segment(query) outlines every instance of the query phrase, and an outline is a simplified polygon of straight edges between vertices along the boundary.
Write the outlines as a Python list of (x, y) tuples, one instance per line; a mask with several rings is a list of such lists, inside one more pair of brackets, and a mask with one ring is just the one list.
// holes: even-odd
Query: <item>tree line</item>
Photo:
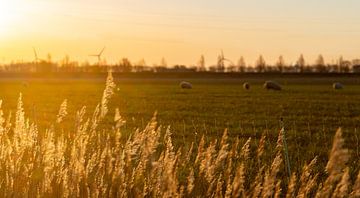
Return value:
[(36, 60), (31, 62), (15, 61), (8, 64), (4, 64), (0, 65), (0, 72), (95, 72), (106, 72), (111, 68), (113, 72), (196, 72), (214, 72), (223, 73), (227, 72), (232, 73), (238, 72), (239, 73), (313, 73), (360, 73), (360, 60), (352, 60), (354, 61), (345, 60), (342, 56), (336, 61), (332, 63), (326, 63), (323, 56), (319, 55), (314, 63), (310, 63), (306, 62), (304, 56), (301, 54), (294, 64), (287, 64), (283, 56), (279, 56), (277, 61), (275, 63), (269, 64), (262, 55), (259, 56), (253, 65), (246, 63), (244, 57), (240, 57), (236, 63), (226, 59), (223, 55), (219, 55), (216, 63), (207, 67), (204, 55), (201, 55), (197, 63), (189, 66), (183, 65), (177, 65), (169, 66), (164, 58), (161, 59), (160, 64), (151, 66), (147, 65), (144, 58), (137, 62), (132, 62), (127, 58), (123, 58), (115, 64), (108, 64), (105, 59), (99, 60), (99, 62), (92, 64), (86, 61), (81, 63), (77, 61), (71, 60), (69, 56), (65, 56), (61, 61), (57, 62), (52, 61), (51, 55), (48, 55), (46, 60)]

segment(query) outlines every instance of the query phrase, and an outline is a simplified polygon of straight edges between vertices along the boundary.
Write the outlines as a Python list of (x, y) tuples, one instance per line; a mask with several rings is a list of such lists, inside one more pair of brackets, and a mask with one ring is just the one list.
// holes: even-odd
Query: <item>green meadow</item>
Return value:
[[(226, 128), (231, 138), (239, 138), (245, 142), (250, 136), (257, 141), (264, 133), (272, 143), (276, 140), (280, 126), (284, 125), (288, 140), (291, 162), (295, 164), (310, 160), (318, 154), (325, 163), (335, 132), (340, 126), (343, 130), (348, 147), (354, 150), (355, 155), (359, 156), (360, 100), (360, 85), (356, 78), (340, 77), (307, 77), (275, 76), (268, 77), (264, 75), (252, 76), (211, 78), (191, 76), (191, 78), (181, 77), (172, 78), (166, 77), (148, 78), (115, 76), (116, 90), (114, 97), (110, 100), (109, 113), (105, 122), (112, 126), (115, 107), (119, 109), (121, 114), (127, 123), (123, 126), (123, 133), (128, 135), (137, 128), (144, 128), (156, 111), (158, 123), (165, 128), (169, 126), (173, 133), (175, 145), (188, 147), (191, 142), (198, 141), (204, 134), (205, 140), (219, 139)], [(91, 115), (101, 98), (105, 83), (106, 75), (93, 78), (10, 78), (0, 81), (0, 97), (3, 101), (2, 107), (6, 116), (11, 111), (15, 111), (19, 94), (22, 93), (26, 115), (41, 128), (48, 128), (55, 122), (59, 107), (63, 100), (67, 98), (69, 115), (65, 118), (63, 130), (70, 133), (75, 129), (74, 119), (76, 112), (86, 105), (87, 115)], [(262, 88), (263, 81), (270, 79), (276, 81), (284, 87), (282, 91), (269, 91)], [(183, 79), (193, 83), (193, 89), (180, 89), (179, 84)], [(336, 81), (344, 83), (344, 90), (334, 90), (331, 84)], [(243, 90), (242, 85), (245, 81), (251, 84), (250, 90)]]

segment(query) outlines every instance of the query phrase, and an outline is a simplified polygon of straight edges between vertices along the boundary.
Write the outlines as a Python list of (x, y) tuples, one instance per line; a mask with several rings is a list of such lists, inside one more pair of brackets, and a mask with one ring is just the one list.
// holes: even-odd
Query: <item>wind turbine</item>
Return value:
[(43, 59), (38, 58), (38, 55), (36, 50), (33, 46), (33, 50), (35, 59), (35, 63), (38, 63), (39, 61), (42, 62), (47, 62)]
[(100, 52), (99, 54), (88, 55), (91, 56), (99, 58), (98, 59), (98, 65), (100, 65), (101, 57), (101, 56), (103, 53), (105, 49), (105, 46)]
[(221, 52), (221, 59), (223, 66), (224, 64), (224, 62), (226, 61), (229, 62), (233, 67), (235, 65), (232, 61), (224, 57), (224, 54), (222, 49)]

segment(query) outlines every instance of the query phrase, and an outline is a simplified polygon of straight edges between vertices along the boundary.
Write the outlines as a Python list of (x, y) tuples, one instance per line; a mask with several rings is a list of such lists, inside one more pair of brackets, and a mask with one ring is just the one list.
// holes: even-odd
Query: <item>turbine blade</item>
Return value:
[(105, 49), (105, 45), (104, 47), (99, 54), (99, 56), (101, 56)]
[(230, 60), (225, 58), (222, 60), (229, 62), (230, 64), (230, 65), (234, 66), (232, 65), (236, 65)]
[(35, 60), (38, 60), (37, 52), (36, 51), (34, 47), (33, 46), (33, 51), (35, 56)]

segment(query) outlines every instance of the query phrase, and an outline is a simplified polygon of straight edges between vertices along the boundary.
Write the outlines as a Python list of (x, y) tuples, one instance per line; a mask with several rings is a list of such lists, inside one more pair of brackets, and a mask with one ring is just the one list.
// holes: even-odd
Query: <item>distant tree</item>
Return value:
[(47, 55), (47, 60), (45, 60), (49, 63), (52, 63), (52, 56), (49, 52)]
[(348, 61), (344, 60), (342, 56), (340, 56), (338, 62), (338, 71), (342, 73), (348, 73), (350, 70), (350, 66), (352, 64)]
[(282, 55), (280, 55), (277, 62), (276, 63), (277, 70), (282, 73), (284, 71), (285, 63), (284, 59)]
[(143, 72), (145, 69), (146, 64), (145, 59), (142, 59), (136, 63), (133, 67), (134, 71), (137, 72)]
[(227, 68), (226, 66), (226, 71), (231, 73), (236, 72), (236, 68), (238, 68), (236, 66), (231, 64), (231, 66), (230, 64)]
[[(51, 72), (56, 70), (56, 65), (52, 63), (52, 60), (50, 52), (48, 55), (47, 53), (47, 56), (45, 60), (43, 60), (37, 61), (35, 65), (35, 71), (42, 72)], [(28, 70), (27, 66), (22, 69)], [(30, 70), (34, 70), (34, 69), (30, 69)]]
[(266, 67), (266, 63), (262, 55), (260, 55), (255, 64), (256, 70), (257, 72), (262, 73), (260, 72), (265, 72)]
[[(82, 66), (80, 67), (89, 68), (91, 64), (90, 63), (88, 60), (86, 60), (80, 64)], [(69, 58), (69, 56), (67, 55), (65, 56)], [(69, 59), (68, 58), (68, 60), (69, 60)]]
[(340, 56), (337, 62), (337, 67), (338, 65), (337, 70), (337, 72), (342, 72), (342, 68), (344, 61), (343, 56)]
[(161, 60), (160, 66), (163, 67), (167, 67), (167, 62), (165, 58), (163, 57)]
[(203, 56), (202, 54), (198, 62), (198, 66), (197, 70), (201, 72), (206, 71), (205, 62), (204, 54)]
[(124, 58), (120, 61), (119, 66), (119, 70), (122, 72), (131, 72), (132, 70), (132, 65), (128, 58)]
[(194, 70), (194, 68), (188, 68), (184, 65), (176, 65), (174, 66), (172, 67), (174, 68), (170, 68), (169, 71), (180, 72), (195, 72), (196, 70), (196, 66)]
[(129, 59), (127, 58), (123, 58), (120, 63), (120, 65), (127, 67), (131, 66), (132, 65)]
[(345, 61), (341, 55), (338, 61), (339, 71), (339, 72), (344, 73), (348, 73), (350, 70), (351, 62), (346, 60)]
[(69, 55), (65, 55), (65, 56), (61, 61), (60, 65), (63, 67), (65, 67), (69, 66), (70, 62), (70, 58)]
[(303, 73), (305, 70), (305, 60), (303, 54), (301, 54), (296, 63), (297, 71), (301, 73)]
[(315, 63), (315, 70), (318, 72), (323, 73), (327, 71), (325, 64), (325, 62), (323, 56), (320, 54), (316, 60)]
[(209, 69), (210, 72), (217, 72), (217, 66), (210, 66)]
[(62, 71), (66, 71), (68, 72), (73, 70), (73, 68), (71, 66), (70, 57), (69, 55), (65, 55), (65, 57), (61, 60), (60, 64), (62, 68), (61, 69)]
[(244, 59), (243, 56), (241, 56), (237, 63), (237, 71), (240, 72), (245, 72), (246, 70), (246, 64)]
[(190, 66), (187, 70), (190, 72), (197, 72), (197, 68), (198, 70), (197, 66)]
[(316, 65), (320, 65), (324, 66), (325, 64), (325, 62), (323, 56), (320, 54), (317, 59), (316, 61)]
[(154, 68), (154, 72), (168, 72), (169, 70), (170, 69), (164, 66), (155, 66)]
[(219, 72), (223, 72), (225, 71), (225, 67), (224, 58), (220, 55), (219, 54), (216, 67), (216, 71)]
[(136, 65), (139, 66), (146, 66), (146, 62), (144, 58), (139, 61), (138, 62)]

